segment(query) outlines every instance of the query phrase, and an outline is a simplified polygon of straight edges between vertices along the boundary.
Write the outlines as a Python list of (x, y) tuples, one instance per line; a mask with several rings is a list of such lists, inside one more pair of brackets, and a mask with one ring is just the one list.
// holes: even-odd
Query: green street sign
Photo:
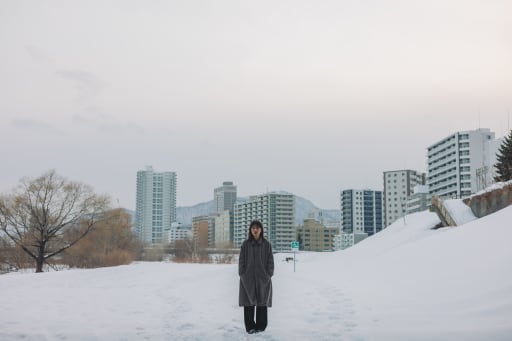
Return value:
[(299, 243), (298, 241), (294, 241), (292, 242), (291, 243), (291, 248), (294, 249), (299, 249)]

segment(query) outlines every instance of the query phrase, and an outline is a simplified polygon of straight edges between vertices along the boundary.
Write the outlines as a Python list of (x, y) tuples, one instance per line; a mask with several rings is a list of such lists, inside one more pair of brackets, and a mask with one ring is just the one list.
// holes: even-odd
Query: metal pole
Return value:
[(294, 274), (295, 272), (295, 253), (296, 253), (294, 248)]

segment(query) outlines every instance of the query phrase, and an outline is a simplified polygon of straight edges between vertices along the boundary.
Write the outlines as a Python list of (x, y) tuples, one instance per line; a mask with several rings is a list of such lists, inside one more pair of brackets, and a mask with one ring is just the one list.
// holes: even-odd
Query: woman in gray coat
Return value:
[[(244, 306), (244, 319), (246, 331), (251, 334), (264, 331), (267, 326), (267, 307), (272, 307), (272, 284), (271, 280), (274, 270), (274, 262), (271, 244), (264, 236), (264, 231), (262, 223), (258, 219), (251, 222), (249, 229), (248, 239), (244, 241), (241, 247), (239, 259), (239, 274), (240, 278), (239, 297), (239, 306)], [(255, 318), (255, 309), (256, 311), (256, 321)]]

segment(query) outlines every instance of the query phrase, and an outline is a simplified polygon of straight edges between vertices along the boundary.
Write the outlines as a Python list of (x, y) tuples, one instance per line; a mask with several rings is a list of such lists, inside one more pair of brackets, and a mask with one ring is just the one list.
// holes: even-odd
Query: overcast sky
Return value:
[(321, 208), (339, 208), (339, 190), (350, 188), (382, 189), (382, 171), (409, 169), (425, 171), (426, 147), (455, 131), (490, 128), (499, 138), (507, 133), (512, 113), (512, 0), (458, 0), (426, 1), (406, 0), (266, 1), (215, 0), (139, 1), (4, 1), (0, 1), (0, 193), (10, 192), (22, 176), (35, 177), (52, 168), (65, 177), (92, 185), (97, 192), (111, 194), (114, 204), (135, 209), (136, 172), (151, 164), (156, 171), (176, 171), (178, 175), (177, 206), (186, 206), (213, 199), (213, 189), (229, 179), (237, 185), (239, 196), (261, 194), (268, 190), (284, 190), (305, 197)]

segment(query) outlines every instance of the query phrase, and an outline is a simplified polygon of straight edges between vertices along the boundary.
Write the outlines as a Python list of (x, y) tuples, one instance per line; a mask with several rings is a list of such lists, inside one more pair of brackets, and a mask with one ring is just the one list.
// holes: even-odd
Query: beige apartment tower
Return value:
[(302, 247), (304, 251), (333, 251), (334, 249), (335, 236), (340, 233), (339, 227), (333, 227), (329, 228), (325, 226), (320, 222), (313, 219), (305, 219), (302, 227), (298, 233), (302, 242)]

